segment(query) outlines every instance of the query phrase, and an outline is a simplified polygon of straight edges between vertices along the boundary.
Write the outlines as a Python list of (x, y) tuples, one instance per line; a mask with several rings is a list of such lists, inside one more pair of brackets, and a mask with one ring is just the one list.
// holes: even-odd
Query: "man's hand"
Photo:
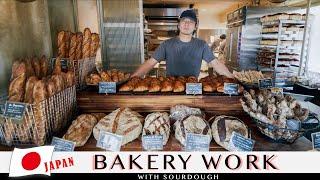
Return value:
[(150, 58), (150, 59), (144, 62), (131, 76), (132, 77), (139, 77), (143, 76), (149, 72), (158, 62), (158, 61), (153, 58)]
[(228, 69), (225, 65), (226, 64), (224, 64), (217, 60), (214, 60), (209, 63), (215, 70), (218, 74), (226, 76), (230, 78), (234, 78), (234, 76)]

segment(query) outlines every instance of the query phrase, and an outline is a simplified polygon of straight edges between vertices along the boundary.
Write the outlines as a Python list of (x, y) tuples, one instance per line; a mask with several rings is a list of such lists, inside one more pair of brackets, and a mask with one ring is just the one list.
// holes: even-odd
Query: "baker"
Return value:
[(205, 41), (197, 38), (194, 38), (193, 35), (196, 31), (198, 24), (198, 20), (196, 15), (193, 10), (189, 9), (184, 11), (180, 16), (178, 26), (179, 35), (176, 37), (167, 40), (160, 44), (151, 58), (146, 61), (133, 73), (131, 77), (142, 76), (146, 74), (158, 63), (163, 60), (167, 61), (166, 62), (166, 76), (192, 76), (199, 77), (200, 71), (202, 60), (205, 60), (218, 74), (233, 78), (233, 76), (224, 64), (216, 60), (211, 50)]

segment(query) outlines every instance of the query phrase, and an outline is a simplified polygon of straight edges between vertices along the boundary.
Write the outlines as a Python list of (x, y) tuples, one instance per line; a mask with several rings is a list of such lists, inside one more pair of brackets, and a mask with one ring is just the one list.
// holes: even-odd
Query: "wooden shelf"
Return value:
[(169, 111), (172, 106), (179, 104), (183, 104), (191, 107), (195, 107), (200, 108), (206, 112), (216, 114), (224, 114), (235, 115), (243, 113), (242, 107), (239, 100), (242, 96), (228, 96), (198, 95), (195, 96), (191, 95), (177, 95), (173, 94), (153, 95), (130, 95), (121, 94), (109, 95), (99, 94), (96, 92), (89, 92), (79, 92), (77, 95), (77, 101), (78, 107), (80, 111), (85, 113), (98, 112), (111, 112), (120, 107), (128, 107), (135, 111), (142, 112)]
[[(251, 119), (242, 109), (240, 102), (239, 103), (240, 96), (215, 96), (203, 95), (199, 96), (179, 95), (104, 95), (93, 92), (79, 92), (77, 95), (78, 105), (80, 113), (99, 112), (103, 112), (107, 113), (113, 111), (119, 107), (129, 107), (145, 116), (150, 112), (161, 111), (169, 111), (170, 107), (177, 104), (184, 104), (193, 107), (199, 107), (205, 112), (207, 121), (214, 115), (232, 115), (237, 117), (243, 121), (249, 128), (251, 133), (251, 137), (255, 142), (254, 151), (305, 151), (313, 149), (310, 141), (304, 137), (297, 139), (294, 143), (290, 144), (277, 143), (261, 134)], [(171, 135), (168, 142), (164, 147), (164, 151), (183, 151), (183, 147), (174, 136), (174, 131), (171, 131)], [(96, 141), (92, 135), (84, 146), (76, 148), (75, 151), (104, 151), (104, 150), (96, 147)], [(141, 141), (141, 137), (121, 147), (121, 151), (142, 151)], [(220, 146), (212, 139), (210, 146), (210, 151), (225, 151), (225, 149)], [(14, 147), (0, 146), (0, 151), (12, 151)]]
[[(304, 137), (301, 137), (291, 144), (277, 143), (260, 133), (256, 126), (253, 123), (248, 116), (239, 117), (243, 122), (247, 124), (250, 130), (252, 138), (255, 142), (254, 151), (307, 151), (312, 149), (312, 145), (310, 141)], [(183, 146), (179, 142), (174, 136), (174, 132), (172, 130), (170, 137), (167, 143), (164, 147), (164, 151), (183, 151)], [(142, 146), (141, 139), (141, 135), (139, 138), (121, 147), (121, 151), (143, 151)], [(97, 142), (92, 135), (86, 144), (86, 145), (82, 147), (76, 148), (76, 151), (104, 151), (104, 149), (97, 148), (96, 145)], [(227, 151), (220, 146), (212, 139), (210, 146), (210, 151)], [(209, 118), (210, 116), (206, 117)]]

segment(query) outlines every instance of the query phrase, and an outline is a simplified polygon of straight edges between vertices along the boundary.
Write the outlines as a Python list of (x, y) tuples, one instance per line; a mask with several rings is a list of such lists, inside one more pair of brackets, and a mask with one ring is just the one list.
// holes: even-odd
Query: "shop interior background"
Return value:
[[(146, 4), (181, 4), (187, 6), (191, 4), (197, 9), (200, 21), (198, 33), (199, 37), (204, 38), (210, 45), (212, 42), (212, 38), (208, 38), (207, 34), (211, 32), (215, 32), (219, 34), (227, 29), (226, 24), (226, 15), (244, 5), (249, 5), (256, 6), (258, 1), (248, 0), (156, 0), (145, 0), (143, 1), (135, 0), (47, 0), (1, 0), (0, 5), (0, 95), (6, 95), (11, 71), (12, 62), (18, 57), (30, 56), (43, 54), (50, 58), (56, 56), (56, 35), (60, 30), (79, 31), (83, 30), (86, 26), (95, 32), (102, 32), (101, 27), (101, 10), (106, 11), (105, 7), (101, 7), (100, 4), (114, 3), (127, 4), (126, 8), (136, 8), (136, 12), (141, 13), (136, 17), (141, 18), (142, 7)], [(320, 13), (320, 0), (312, 0), (311, 14), (315, 15), (315, 19), (311, 30), (312, 34), (311, 44), (309, 54), (309, 71), (320, 72), (320, 68), (318, 47), (320, 46)], [(301, 7), (300, 12), (305, 14), (306, 0), (293, 0), (278, 4), (273, 4), (266, 0), (261, 0), (259, 6), (280, 6)], [(132, 70), (139, 65), (143, 59), (143, 55), (136, 55), (137, 59), (132, 59), (127, 57), (118, 61), (125, 61), (121, 64), (126, 64), (129, 60)], [(141, 40), (141, 32), (136, 32), (140, 38), (132, 39), (133, 43), (140, 46), (135, 46), (135, 48), (143, 48), (143, 40)], [(109, 63), (106, 57), (105, 52), (101, 52), (100, 61), (105, 65)]]

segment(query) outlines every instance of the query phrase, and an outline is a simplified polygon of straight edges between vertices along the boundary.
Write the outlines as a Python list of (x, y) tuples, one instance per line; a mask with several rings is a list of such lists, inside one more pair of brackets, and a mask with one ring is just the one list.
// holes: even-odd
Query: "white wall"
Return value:
[[(97, 33), (100, 34), (99, 19), (99, 17), (97, 5), (97, 1), (95, 0), (77, 0), (78, 23), (79, 31), (83, 31), (86, 27), (90, 28), (91, 32)], [(101, 50), (102, 49), (98, 50), (96, 57), (96, 64), (98, 68), (102, 68)], [(101, 45), (101, 41), (100, 39), (100, 43)], [(101, 40), (101, 35), (100, 38)]]
[[(238, 2), (232, 2), (228, 1), (226, 2), (222, 2), (200, 3), (196, 3), (194, 7), (198, 9), (199, 21), (199, 29), (226, 29), (226, 14), (230, 12), (231, 12), (237, 8)], [(221, 18), (221, 17), (225, 15), (225, 18)]]
[(97, 6), (97, 2), (94, 0), (77, 0), (78, 16), (78, 21), (79, 31), (83, 31), (86, 27), (90, 28), (92, 32), (100, 33), (99, 32), (98, 13)]
[(9, 86), (9, 80), (11, 76), (11, 70), (12, 62), (18, 58), (46, 55), (48, 58), (52, 53), (50, 27), (49, 21), (47, 0), (40, 0), (24, 3), (18, 1), (0, 0), (0, 96), (6, 94)]
[[(319, 50), (320, 44), (320, 30), (319, 32), (320, 26), (320, 6), (315, 6), (317, 7), (311, 7), (310, 12), (314, 17), (313, 24), (312, 22), (312, 27), (310, 36), (311, 40), (309, 48), (309, 60), (308, 67), (309, 71), (318, 72), (320, 73), (320, 54)], [(306, 12), (306, 10), (304, 8), (303, 10), (299, 10), (296, 12), (305, 14)]]

